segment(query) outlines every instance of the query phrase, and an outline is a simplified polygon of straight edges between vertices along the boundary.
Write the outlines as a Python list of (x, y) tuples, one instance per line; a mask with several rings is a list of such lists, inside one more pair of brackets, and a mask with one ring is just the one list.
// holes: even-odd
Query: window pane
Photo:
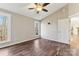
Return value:
[(5, 16), (0, 16), (0, 25), (2, 25), (4, 17)]
[(0, 41), (3, 41), (7, 39), (7, 30), (6, 21), (6, 17), (4, 16), (0, 16)]

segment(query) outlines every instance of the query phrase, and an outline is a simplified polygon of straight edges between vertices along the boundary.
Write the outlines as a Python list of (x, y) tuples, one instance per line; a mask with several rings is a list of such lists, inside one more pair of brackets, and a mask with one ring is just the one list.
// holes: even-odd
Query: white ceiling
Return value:
[(45, 12), (43, 11), (38, 14), (37, 15), (36, 10), (29, 10), (28, 8), (36, 6), (32, 3), (0, 3), (0, 8), (13, 12), (26, 16), (33, 18), (37, 20), (41, 20), (51, 14), (55, 12), (66, 5), (66, 3), (52, 3), (48, 5), (45, 7), (48, 11), (49, 12)]

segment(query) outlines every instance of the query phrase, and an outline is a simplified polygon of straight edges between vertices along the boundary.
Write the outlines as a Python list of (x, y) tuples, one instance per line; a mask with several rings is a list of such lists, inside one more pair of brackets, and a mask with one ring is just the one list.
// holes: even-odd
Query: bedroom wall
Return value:
[(11, 14), (11, 41), (5, 43), (1, 43), (0, 46), (0, 48), (3, 47), (15, 44), (22, 42), (31, 40), (35, 38), (34, 27), (34, 20), (31, 18), (14, 13), (10, 12), (9, 12), (5, 10), (0, 9), (0, 11), (5, 12)]
[[(58, 26), (58, 20), (62, 20), (60, 19), (65, 20), (69, 20), (68, 17), (68, 5), (64, 7), (58, 11), (51, 15), (50, 15), (42, 20), (41, 25), (41, 36), (42, 38), (50, 40), (59, 42), (64, 43), (70, 44), (69, 43), (69, 38), (70, 38), (68, 34), (69, 34), (69, 30), (68, 32), (69, 27), (68, 29), (63, 28), (63, 29), (65, 33), (63, 33), (67, 35), (64, 35), (64, 39), (62, 40), (60, 40), (62, 39), (57, 36), (61, 35), (62, 30), (60, 33), (58, 31), (60, 30), (57, 28), (61, 28), (59, 27)], [(66, 21), (65, 24), (69, 26), (69, 21)], [(48, 22), (52, 23), (48, 25)], [(63, 25), (63, 24), (62, 23), (62, 25)], [(66, 37), (68, 38), (65, 38)]]
[[(45, 39), (53, 40), (57, 40), (57, 14), (53, 14), (47, 17), (41, 21), (41, 37)], [(50, 22), (50, 24), (47, 23)]]

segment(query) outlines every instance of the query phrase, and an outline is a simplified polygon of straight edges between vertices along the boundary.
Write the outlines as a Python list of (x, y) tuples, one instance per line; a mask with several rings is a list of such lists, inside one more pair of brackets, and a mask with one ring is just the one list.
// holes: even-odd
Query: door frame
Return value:
[(79, 12), (75, 13), (71, 15), (69, 15), (70, 25), (70, 44), (71, 42), (71, 38), (72, 40), (71, 35), (71, 26), (72, 28), (71, 23), (71, 18), (74, 17), (78, 16), (79, 14)]

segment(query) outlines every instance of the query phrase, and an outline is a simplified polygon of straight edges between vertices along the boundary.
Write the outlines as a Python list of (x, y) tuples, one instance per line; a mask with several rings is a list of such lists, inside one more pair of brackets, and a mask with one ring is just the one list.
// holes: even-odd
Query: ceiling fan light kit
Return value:
[(38, 11), (42, 11), (43, 7), (39, 5), (39, 6), (36, 7), (37, 12)]
[(48, 5), (50, 3), (34, 3), (36, 7), (34, 8), (29, 8), (29, 10), (36, 9), (37, 10), (37, 14), (42, 11), (47, 12), (48, 12), (48, 10), (44, 8), (44, 7)]

